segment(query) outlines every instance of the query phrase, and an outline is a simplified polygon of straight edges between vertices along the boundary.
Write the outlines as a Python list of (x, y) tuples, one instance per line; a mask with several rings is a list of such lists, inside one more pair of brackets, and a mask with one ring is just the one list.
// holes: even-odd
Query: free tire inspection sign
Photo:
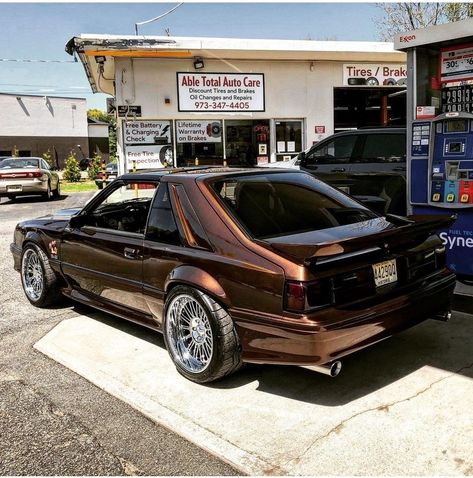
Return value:
[(441, 54), (439, 68), (441, 82), (447, 82), (471, 79), (473, 78), (473, 45), (461, 46), (463, 47), (447, 48), (441, 50)]
[(239, 112), (243, 111), (250, 112), (265, 111), (264, 90), (264, 74), (230, 73), (197, 73), (177, 72), (178, 107), (179, 111), (194, 112), (204, 111), (209, 112)]

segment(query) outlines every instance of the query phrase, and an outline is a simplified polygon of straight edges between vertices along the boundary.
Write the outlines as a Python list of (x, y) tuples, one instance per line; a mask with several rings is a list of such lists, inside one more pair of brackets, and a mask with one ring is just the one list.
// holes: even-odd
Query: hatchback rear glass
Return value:
[(296, 234), (313, 230), (320, 230), (369, 220), (379, 216), (341, 192), (321, 182), (311, 175), (303, 173), (289, 173), (277, 174), (273, 173), (234, 177), (214, 181), (210, 186), (232, 215), (253, 237), (261, 239)]

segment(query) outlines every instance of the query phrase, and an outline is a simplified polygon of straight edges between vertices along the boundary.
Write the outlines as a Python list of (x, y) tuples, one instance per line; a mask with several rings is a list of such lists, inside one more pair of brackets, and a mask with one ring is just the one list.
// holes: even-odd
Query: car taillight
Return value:
[(286, 284), (285, 305), (285, 309), (290, 310), (298, 311), (302, 311), (306, 310), (306, 290), (305, 285), (299, 282), (287, 282)]
[(15, 179), (34, 178), (39, 178), (43, 176), (43, 173), (40, 171), (29, 171), (27, 172), (16, 172), (4, 173), (0, 173), (0, 179)]
[(332, 282), (329, 278), (317, 281), (309, 282), (297, 282), (287, 281), (285, 286), (284, 309), (290, 311), (299, 312), (303, 312), (320, 307), (331, 305), (333, 302), (333, 291)]

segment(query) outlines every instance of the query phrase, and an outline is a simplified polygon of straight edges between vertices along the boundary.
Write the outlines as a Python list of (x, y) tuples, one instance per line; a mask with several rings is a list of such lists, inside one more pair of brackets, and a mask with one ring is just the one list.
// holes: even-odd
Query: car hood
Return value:
[(414, 216), (416, 217), (404, 218), (390, 217), (389, 219), (382, 217), (352, 224), (280, 237), (268, 238), (261, 241), (271, 248), (297, 261), (307, 265), (321, 263), (338, 258), (342, 259), (350, 255), (376, 250), (393, 250), (420, 243), (440, 229), (446, 228), (455, 221), (455, 216)]

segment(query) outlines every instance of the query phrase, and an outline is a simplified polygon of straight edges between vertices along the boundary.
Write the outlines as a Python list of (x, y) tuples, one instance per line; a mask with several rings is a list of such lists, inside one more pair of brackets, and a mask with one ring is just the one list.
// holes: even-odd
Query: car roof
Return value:
[(204, 166), (200, 167), (180, 168), (166, 168), (155, 170), (150, 170), (133, 173), (128, 173), (120, 176), (120, 179), (127, 180), (155, 181), (160, 179), (164, 176), (172, 176), (180, 179), (187, 178), (205, 178), (249, 175), (262, 174), (283, 174), (302, 173), (298, 170), (294, 169), (270, 168), (240, 168), (217, 166)]
[[(336, 136), (357, 134), (361, 133), (364, 134), (368, 134), (403, 133), (407, 132), (405, 127), (379, 127), (375, 128), (371, 127), (362, 127), (357, 129), (352, 130), (340, 131), (335, 133), (330, 136)], [(324, 140), (328, 138), (327, 136)]]

